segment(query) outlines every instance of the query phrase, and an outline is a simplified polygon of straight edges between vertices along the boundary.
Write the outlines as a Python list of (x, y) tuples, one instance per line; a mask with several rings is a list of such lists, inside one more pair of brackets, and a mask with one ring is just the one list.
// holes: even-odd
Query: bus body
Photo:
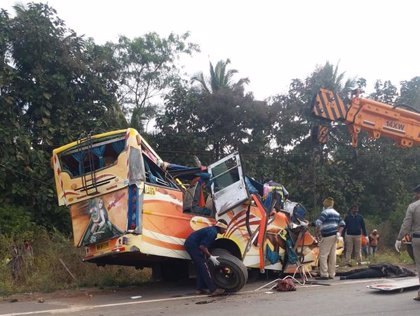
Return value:
[[(168, 261), (170, 267), (176, 267), (173, 262), (188, 262), (189, 256), (184, 248), (185, 239), (195, 230), (214, 224), (216, 219), (225, 219), (229, 227), (223, 236), (219, 235), (213, 247), (224, 250), (221, 257), (225, 258), (218, 270), (226, 278), (217, 284), (229, 290), (239, 290), (247, 280), (247, 268), (270, 269), (292, 273), (298, 264), (304, 264), (309, 269), (317, 265), (318, 249), (315, 240), (305, 227), (295, 230), (294, 249), (300, 256), (300, 261), (286, 266), (283, 260), (287, 251), (287, 234), (294, 234), (289, 213), (276, 211), (263, 205), (257, 193), (250, 193), (245, 183), (239, 155), (233, 154), (209, 166), (197, 170), (175, 169), (169, 170), (158, 155), (136, 130), (130, 128), (87, 137), (54, 150), (52, 158), (58, 202), (70, 208), (75, 246), (85, 248), (84, 261), (91, 262), (101, 265), (112, 264), (140, 267), (155, 267)], [(205, 207), (192, 207), (191, 200), (197, 192), (202, 194), (200, 185), (186, 185), (185, 180), (191, 178), (191, 170), (193, 179), (204, 173), (211, 176), (210, 194)], [(234, 285), (226, 281), (229, 271), (239, 265), (236, 273), (244, 274), (234, 278)]]

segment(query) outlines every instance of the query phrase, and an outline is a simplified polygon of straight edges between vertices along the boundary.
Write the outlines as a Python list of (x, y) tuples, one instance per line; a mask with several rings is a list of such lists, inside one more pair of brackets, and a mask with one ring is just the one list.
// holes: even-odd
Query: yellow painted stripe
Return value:
[[(119, 130), (107, 132), (95, 135), (92, 135), (92, 138), (96, 139), (122, 133), (126, 133), (127, 131), (127, 129), (121, 129), (123, 130)], [(57, 154), (75, 146), (78, 144), (78, 141), (75, 141), (68, 144), (62, 146), (53, 150), (53, 154)], [(136, 131), (134, 129), (130, 128), (130, 135), (132, 130)]]

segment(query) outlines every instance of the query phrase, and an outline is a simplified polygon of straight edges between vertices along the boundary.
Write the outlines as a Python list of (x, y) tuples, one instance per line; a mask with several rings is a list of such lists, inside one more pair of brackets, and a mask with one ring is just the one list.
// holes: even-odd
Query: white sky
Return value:
[[(47, 2), (56, 9), (60, 18), (80, 35), (94, 38), (96, 43), (102, 44), (108, 41), (116, 41), (119, 34), (131, 38), (141, 36), (148, 32), (156, 32), (161, 36), (166, 36), (171, 32), (179, 34), (191, 31), (191, 41), (200, 45), (201, 53), (184, 60), (185, 70), (191, 75), (201, 71), (207, 74), (210, 60), (214, 65), (218, 60), (230, 58), (231, 68), (239, 71), (238, 79), (247, 76), (251, 81), (248, 88), (259, 99), (286, 92), (293, 78), (305, 79), (317, 66), (329, 61), (335, 65), (339, 62), (339, 72), (345, 72), (347, 77), (362, 76), (368, 80), (368, 87), (372, 87), (376, 79), (390, 80), (397, 86), (401, 80), (409, 80), (420, 74), (420, 55), (419, 28), (420, 0), (354, 0), (350, 1), (330, 0), (214, 0), (210, 1), (190, 0), (41, 0), (35, 2)], [(17, 2), (24, 3), (29, 1), (0, 0), (0, 7), (13, 13), (11, 6)]]

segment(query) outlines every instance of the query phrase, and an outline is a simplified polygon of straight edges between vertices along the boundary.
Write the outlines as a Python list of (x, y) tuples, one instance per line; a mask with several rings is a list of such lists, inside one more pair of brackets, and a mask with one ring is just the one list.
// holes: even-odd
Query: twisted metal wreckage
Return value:
[(318, 248), (316, 239), (311, 235), (303, 218), (305, 210), (302, 205), (286, 200), (287, 192), (282, 185), (272, 181), (263, 185), (244, 175), (239, 154), (234, 153), (209, 166), (187, 167), (164, 162), (135, 129), (126, 129), (87, 137), (54, 150), (52, 160), (59, 204), (69, 206), (72, 220), (74, 242), (77, 247), (85, 247), (84, 261), (100, 265), (113, 264), (141, 267), (152, 267), (155, 274), (164, 278), (187, 273), (189, 257), (183, 246), (186, 238), (194, 231), (215, 223), (216, 219), (223, 219), (229, 224), (226, 233), (215, 241), (212, 251), (220, 256), (221, 265), (213, 268), (214, 279), (217, 285), (229, 291), (237, 291), (243, 287), (248, 277), (248, 270), (274, 270), (293, 274), (300, 266), (308, 272), (317, 266)]

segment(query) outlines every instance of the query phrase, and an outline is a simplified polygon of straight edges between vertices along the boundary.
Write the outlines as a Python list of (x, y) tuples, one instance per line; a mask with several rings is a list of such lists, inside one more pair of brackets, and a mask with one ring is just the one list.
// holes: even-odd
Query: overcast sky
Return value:
[[(354, 0), (350, 1), (328, 0), (239, 0), (214, 0), (210, 1), (194, 0), (41, 0), (56, 9), (60, 18), (80, 35), (94, 38), (98, 44), (116, 40), (119, 34), (132, 38), (152, 31), (166, 37), (170, 32), (180, 34), (191, 31), (191, 41), (200, 45), (201, 53), (183, 61), (189, 75), (201, 71), (207, 74), (210, 60), (215, 64), (218, 60), (230, 58), (231, 68), (239, 70), (238, 78), (247, 77), (251, 80), (248, 88), (259, 99), (286, 92), (293, 78), (305, 79), (317, 66), (329, 61), (335, 65), (339, 62), (339, 70), (349, 78), (361, 76), (367, 79), (370, 88), (377, 79), (392, 81), (397, 86), (401, 80), (409, 80), (420, 74), (420, 55), (419, 28), (420, 0)], [(30, 1), (0, 0), (0, 7), (13, 13), (11, 6), (16, 3), (25, 3)]]

